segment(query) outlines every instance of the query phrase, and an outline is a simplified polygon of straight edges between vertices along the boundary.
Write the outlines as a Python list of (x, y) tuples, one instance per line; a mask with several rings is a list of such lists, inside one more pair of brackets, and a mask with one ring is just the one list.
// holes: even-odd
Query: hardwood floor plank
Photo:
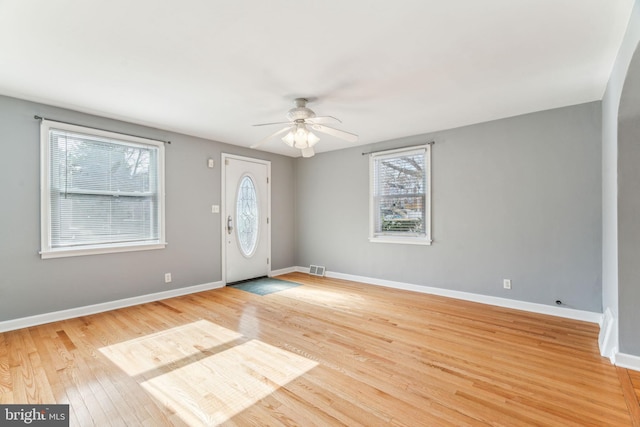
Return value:
[(636, 371), (628, 370), (629, 377), (630, 379), (639, 404), (640, 406), (640, 372)]
[(303, 285), (263, 297), (234, 288), (224, 288), (0, 334), (0, 403), (70, 403), (71, 426), (175, 426), (219, 424), (230, 426), (262, 425), (437, 426), (534, 425), (557, 426), (633, 426), (634, 409), (627, 406), (628, 396), (640, 396), (640, 373), (626, 372), (626, 386), (619, 371), (597, 353), (598, 325), (446, 298), (297, 273), (280, 277)]
[(626, 403), (630, 412), (632, 423), (634, 427), (640, 427), (640, 402), (634, 388), (633, 378), (639, 373), (632, 373), (633, 371), (618, 367), (616, 369), (623, 391)]
[[(11, 374), (9, 364), (9, 358), (8, 349), (5, 337), (5, 334), (0, 334), (0, 399), (4, 399), (6, 394), (7, 399), (10, 392), (11, 393), (13, 386), (11, 379)], [(2, 400), (0, 400), (0, 403), (9, 403)]]

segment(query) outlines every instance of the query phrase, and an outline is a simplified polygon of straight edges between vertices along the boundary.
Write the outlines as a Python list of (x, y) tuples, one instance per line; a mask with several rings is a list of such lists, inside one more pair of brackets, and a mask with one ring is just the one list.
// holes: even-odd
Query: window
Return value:
[(238, 188), (237, 197), (236, 212), (238, 240), (242, 254), (246, 257), (251, 257), (257, 247), (259, 232), (259, 217), (257, 195), (256, 188), (253, 181), (250, 176), (245, 175), (241, 180)]
[(62, 123), (42, 120), (41, 132), (41, 257), (48, 258), (162, 248), (166, 245), (164, 241), (164, 144), (160, 142)]
[(370, 155), (370, 241), (375, 242), (403, 243), (412, 244), (431, 244), (430, 216), (431, 205), (430, 198), (430, 145), (415, 147), (379, 152)]

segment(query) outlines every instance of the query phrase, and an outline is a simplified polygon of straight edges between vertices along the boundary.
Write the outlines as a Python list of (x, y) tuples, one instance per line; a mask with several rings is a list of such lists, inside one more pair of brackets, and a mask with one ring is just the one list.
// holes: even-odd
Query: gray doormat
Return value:
[(230, 287), (236, 288), (241, 290), (263, 296), (266, 295), (284, 290), (299, 286), (300, 284), (292, 282), (271, 278), (259, 278), (228, 285)]

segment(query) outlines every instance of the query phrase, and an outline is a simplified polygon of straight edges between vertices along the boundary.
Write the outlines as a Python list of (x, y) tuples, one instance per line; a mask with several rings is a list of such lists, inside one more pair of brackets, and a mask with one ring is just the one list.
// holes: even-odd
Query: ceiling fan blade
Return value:
[(287, 124), (291, 125), (294, 123), (285, 121), (283, 122), (277, 122), (267, 123), (255, 124), (251, 126), (265, 126), (270, 125), (283, 124)]
[(257, 143), (251, 146), (250, 148), (254, 149), (260, 146), (267, 141), (291, 129), (291, 126), (286, 126), (288, 127), (283, 128), (276, 132), (268, 136)]
[(331, 116), (318, 116), (308, 119), (304, 121), (314, 124), (319, 123), (325, 123), (333, 121), (337, 121), (338, 123), (342, 123), (342, 121), (335, 117)]
[(331, 127), (318, 124), (312, 124), (312, 129), (325, 133), (350, 142), (356, 142), (358, 139), (358, 135), (348, 132), (336, 129)]

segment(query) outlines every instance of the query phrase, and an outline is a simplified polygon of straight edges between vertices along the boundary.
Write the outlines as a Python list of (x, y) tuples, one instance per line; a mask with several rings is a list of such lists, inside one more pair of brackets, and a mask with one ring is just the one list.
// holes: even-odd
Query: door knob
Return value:
[(233, 229), (233, 221), (231, 215), (229, 215), (227, 219), (227, 228), (228, 234), (231, 234)]

